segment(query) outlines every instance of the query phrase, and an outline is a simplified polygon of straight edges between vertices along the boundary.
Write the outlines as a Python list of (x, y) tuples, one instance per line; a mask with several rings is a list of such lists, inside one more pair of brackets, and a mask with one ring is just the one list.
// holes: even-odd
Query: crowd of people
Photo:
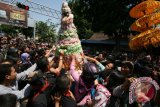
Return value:
[[(78, 58), (74, 54), (70, 56), (69, 55), (70, 61), (66, 63), (65, 56), (63, 50), (61, 51), (59, 56), (55, 56), (56, 47), (37, 43), (30, 41), (20, 39), (13, 39), (9, 40), (9, 43), (1, 43), (0, 46), (0, 107), (160, 107), (160, 93), (159, 88), (155, 88), (154, 85), (150, 93), (153, 93), (152, 96), (147, 95), (142, 92), (138, 92), (138, 94), (135, 94), (135, 99), (133, 103), (129, 103), (130, 97), (130, 86), (141, 77), (149, 78), (155, 81), (159, 87), (160, 81), (160, 61), (159, 56), (154, 56), (145, 53), (141, 54), (136, 54), (124, 52), (117, 52), (117, 54), (109, 52), (100, 52), (93, 55), (89, 53), (82, 53)], [(69, 63), (69, 68), (64, 64)]]

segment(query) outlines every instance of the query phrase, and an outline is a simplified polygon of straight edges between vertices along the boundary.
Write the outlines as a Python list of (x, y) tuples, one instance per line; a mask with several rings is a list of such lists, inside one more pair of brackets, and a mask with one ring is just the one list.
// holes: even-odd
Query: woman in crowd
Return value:
[[(98, 71), (99, 73), (98, 69), (94, 63), (86, 62), (82, 65), (82, 72), (81, 76), (76, 70), (75, 72), (75, 57), (73, 54), (72, 59), (72, 61), (70, 67), (70, 71), (71, 75), (73, 78), (75, 82), (75, 86), (74, 91), (75, 97), (77, 104), (77, 105), (81, 106), (86, 105), (91, 105), (91, 104), (96, 107), (98, 107), (97, 105), (105, 107), (107, 105), (110, 95), (110, 93), (106, 88), (99, 84), (98, 83), (97, 81), (95, 82), (98, 76), (96, 74)], [(99, 94), (101, 96), (97, 96), (100, 89), (101, 91), (101, 95)], [(93, 103), (90, 103), (91, 102)]]

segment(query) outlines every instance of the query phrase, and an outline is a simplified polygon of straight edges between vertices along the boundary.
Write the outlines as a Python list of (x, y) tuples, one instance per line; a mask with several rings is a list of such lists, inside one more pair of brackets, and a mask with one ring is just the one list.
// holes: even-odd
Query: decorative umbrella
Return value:
[(156, 96), (157, 92), (160, 88), (157, 82), (151, 78), (149, 77), (139, 77), (141, 78), (137, 78), (137, 80), (131, 83), (129, 90), (129, 104), (131, 104), (137, 101), (138, 102), (142, 104), (144, 104), (149, 100), (154, 99)]
[(153, 27), (157, 24), (160, 23), (160, 12), (158, 12), (148, 15), (146, 15), (140, 18), (134, 22), (131, 26), (131, 30), (135, 31), (142, 32), (148, 29)]
[(148, 47), (146, 46), (153, 45), (155, 47), (156, 47), (160, 46), (160, 29), (157, 28), (157, 29), (148, 30), (132, 38), (129, 43), (129, 47), (133, 50), (137, 50), (145, 47), (146, 48)]
[(131, 17), (135, 18), (139, 18), (143, 16), (151, 13), (156, 11), (160, 9), (160, 1), (145, 1), (143, 2), (142, 2), (131, 9), (130, 13), (129, 13)]
[(160, 46), (160, 29), (154, 29), (153, 32), (148, 34), (144, 37), (143, 37), (142, 41), (143, 39), (143, 46), (146, 47), (149, 45), (151, 45), (155, 47), (156, 47)]

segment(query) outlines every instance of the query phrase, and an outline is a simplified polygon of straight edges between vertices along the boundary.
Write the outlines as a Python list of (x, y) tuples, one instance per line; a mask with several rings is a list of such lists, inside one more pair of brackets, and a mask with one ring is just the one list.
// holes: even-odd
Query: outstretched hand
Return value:
[(54, 44), (52, 47), (53, 52), (54, 51), (56, 50), (56, 46)]
[(60, 50), (60, 55), (63, 56), (64, 56), (64, 50)]
[(76, 55), (74, 54), (71, 55), (72, 60), (75, 60), (76, 59)]
[(132, 77), (131, 78), (127, 78), (124, 83), (123, 82), (122, 88), (125, 90), (129, 89), (131, 83), (135, 82), (136, 80), (137, 82), (137, 79)]
[(94, 58), (87, 56), (85, 56), (86, 59), (95, 63), (99, 63), (99, 61)]
[(80, 54), (82, 57), (83, 58), (85, 58), (85, 55), (82, 51)]

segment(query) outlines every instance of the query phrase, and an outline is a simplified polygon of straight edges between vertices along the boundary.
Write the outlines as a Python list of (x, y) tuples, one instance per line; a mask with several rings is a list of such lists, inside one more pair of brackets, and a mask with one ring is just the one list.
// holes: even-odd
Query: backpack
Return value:
[(82, 103), (87, 102), (87, 100), (92, 100), (93, 102), (93, 107), (106, 107), (109, 103), (109, 101), (111, 94), (108, 90), (107, 88), (100, 84), (96, 85), (96, 87), (91, 88), (90, 92), (86, 94), (85, 95), (83, 98), (78, 104), (79, 105), (84, 104)]
[(109, 100), (111, 95), (111, 93), (107, 90), (108, 89), (103, 86), (104, 85), (98, 84), (95, 89), (95, 95), (92, 89), (91, 90), (91, 97), (94, 101), (95, 103), (93, 107), (105, 107), (109, 104)]

